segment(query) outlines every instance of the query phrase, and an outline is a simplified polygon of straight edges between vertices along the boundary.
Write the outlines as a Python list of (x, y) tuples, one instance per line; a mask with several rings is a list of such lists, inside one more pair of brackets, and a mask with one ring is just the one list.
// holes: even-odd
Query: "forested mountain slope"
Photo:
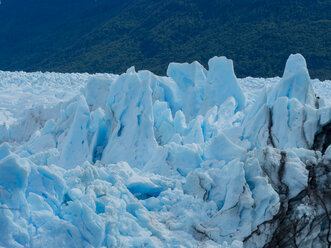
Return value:
[(70, 1), (58, 0), (3, 0), (0, 6), (0, 70), (8, 70), (78, 72), (105, 72), (120, 73), (133, 64), (138, 69), (148, 69), (159, 74), (165, 74), (165, 69), (170, 61), (187, 62), (198, 60), (206, 67), (209, 58), (215, 55), (224, 55), (234, 60), (238, 77), (253, 76), (269, 77), (281, 74), (284, 63), (289, 54), (299, 52), (303, 54), (307, 60), (312, 78), (329, 79), (331, 75), (330, 61), (331, 53), (330, 35), (331, 25), (331, 5), (329, 0), (281, 0), (277, 1), (263, 0), (213, 0), (209, 1), (145, 0), (111, 0), (74, 0)]

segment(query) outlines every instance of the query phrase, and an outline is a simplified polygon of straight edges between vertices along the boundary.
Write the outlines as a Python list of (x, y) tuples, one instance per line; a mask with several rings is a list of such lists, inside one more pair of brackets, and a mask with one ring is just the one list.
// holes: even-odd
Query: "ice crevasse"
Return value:
[(279, 230), (286, 221), (281, 221), (284, 216), (293, 222), (314, 223), (315, 218), (322, 219), (309, 234), (296, 233), (291, 236), (288, 247), (296, 242), (297, 247), (325, 247), (328, 241), (326, 236), (328, 221), (323, 211), (331, 206), (329, 201), (319, 204), (308, 199), (315, 199), (312, 192), (319, 196), (328, 193), (331, 161), (331, 104), (315, 94), (305, 60), (299, 53), (289, 57), (282, 78), (276, 78), (274, 83), (256, 89), (254, 99), (250, 98), (250, 93), (235, 76), (232, 61), (224, 57), (215, 57), (209, 60), (209, 71), (197, 62), (180, 64), (171, 62), (165, 78), (146, 71), (136, 72), (134, 66), (121, 75), (92, 75), (73, 96), (50, 106), (45, 103), (36, 113), (25, 115), (13, 123), (7, 123), (0, 126), (0, 247), (7, 247), (258, 247), (276, 247), (273, 242), (282, 235)]

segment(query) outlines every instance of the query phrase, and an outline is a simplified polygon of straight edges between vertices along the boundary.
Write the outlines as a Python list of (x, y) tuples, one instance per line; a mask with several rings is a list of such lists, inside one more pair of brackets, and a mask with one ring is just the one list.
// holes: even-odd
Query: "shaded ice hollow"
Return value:
[[(291, 200), (296, 198), (309, 187), (311, 174), (310, 167), (331, 162), (328, 133), (331, 117), (331, 104), (324, 96), (331, 96), (330, 82), (311, 81), (304, 57), (298, 54), (289, 56), (282, 78), (264, 79), (236, 79), (232, 61), (222, 57), (210, 58), (208, 71), (197, 62), (180, 64), (170, 63), (166, 77), (157, 76), (147, 71), (135, 71), (134, 66), (121, 75), (55, 74), (0, 72), (0, 116), (0, 246), (5, 247), (230, 247), (262, 247), (273, 241), (273, 234), (262, 228), (275, 220)], [(10, 92), (18, 91), (17, 98), (30, 96), (33, 102), (26, 105), (16, 98), (12, 106), (8, 103)], [(301, 215), (315, 211), (302, 203), (298, 208)], [(304, 238), (298, 239), (298, 247), (310, 247)], [(317, 235), (325, 231), (322, 223), (313, 231)], [(326, 241), (320, 240), (315, 247), (323, 247)], [(314, 91), (325, 94), (317, 97)]]

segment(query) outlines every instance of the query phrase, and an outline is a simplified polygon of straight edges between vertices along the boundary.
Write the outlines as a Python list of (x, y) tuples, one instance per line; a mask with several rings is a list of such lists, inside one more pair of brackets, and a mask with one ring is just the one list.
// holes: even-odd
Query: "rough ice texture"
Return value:
[[(323, 195), (329, 193), (328, 176), (331, 164), (331, 90), (329, 82), (311, 81), (304, 58), (298, 54), (289, 56), (282, 78), (262, 79), (236, 79), (232, 61), (220, 56), (210, 59), (208, 71), (196, 61), (191, 64), (170, 63), (167, 73), (168, 77), (157, 76), (147, 71), (136, 72), (133, 66), (121, 75), (56, 74), (0, 72), (0, 247), (258, 247), (327, 247), (327, 221), (324, 209), (330, 209), (330, 200)], [(296, 233), (292, 230), (294, 222), (297, 226)], [(322, 205), (320, 199), (326, 199)]]

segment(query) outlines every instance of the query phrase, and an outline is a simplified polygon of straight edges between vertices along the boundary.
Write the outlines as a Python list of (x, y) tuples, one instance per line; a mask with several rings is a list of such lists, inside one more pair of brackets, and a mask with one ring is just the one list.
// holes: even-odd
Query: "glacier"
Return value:
[(331, 190), (330, 186), (331, 152), (331, 81), (311, 80), (303, 55), (295, 54), (288, 57), (282, 77), (237, 79), (232, 61), (223, 56), (209, 59), (208, 70), (196, 61), (190, 64), (170, 63), (166, 76), (158, 76), (148, 71), (137, 71), (132, 67), (121, 75), (103, 74), (80, 74), (0, 72), (0, 247), (233, 247), (330, 247), (330, 228)]

